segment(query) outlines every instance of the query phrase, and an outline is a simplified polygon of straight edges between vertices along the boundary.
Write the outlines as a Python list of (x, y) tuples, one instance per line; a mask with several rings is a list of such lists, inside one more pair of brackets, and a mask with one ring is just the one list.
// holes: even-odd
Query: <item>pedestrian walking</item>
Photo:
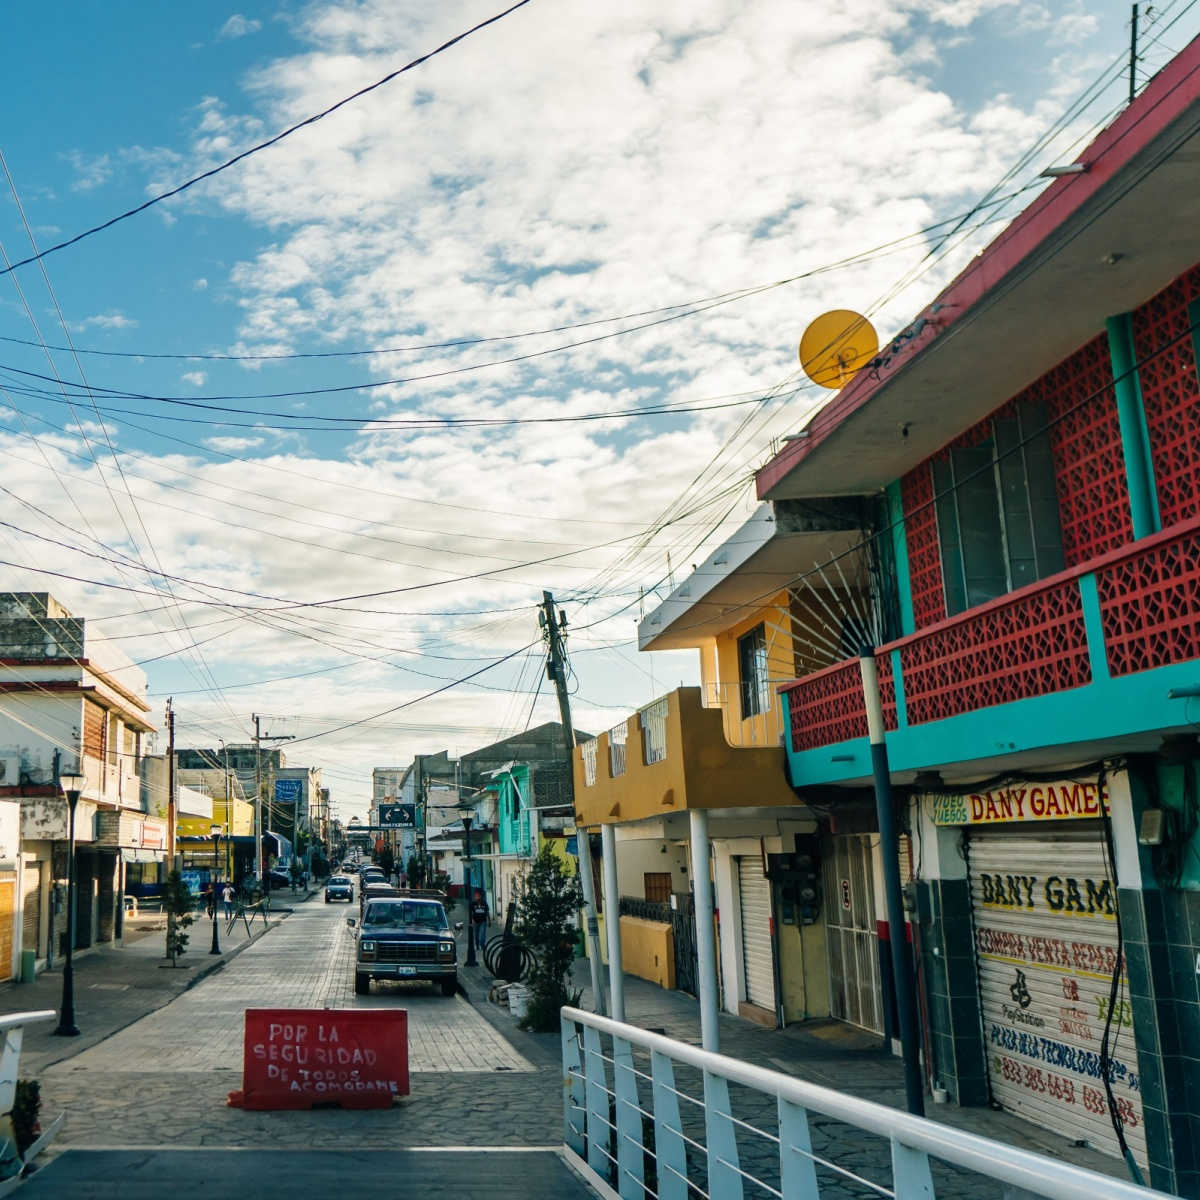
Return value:
[(477, 948), (481, 950), (485, 947), (488, 923), (490, 919), (490, 911), (485, 897), (481, 889), (475, 889), (474, 896), (470, 906), (470, 912), (472, 931)]
[(224, 907), (224, 913), (226, 920), (232, 919), (233, 912), (234, 890), (230, 884), (226, 882), (222, 894), (222, 899)]

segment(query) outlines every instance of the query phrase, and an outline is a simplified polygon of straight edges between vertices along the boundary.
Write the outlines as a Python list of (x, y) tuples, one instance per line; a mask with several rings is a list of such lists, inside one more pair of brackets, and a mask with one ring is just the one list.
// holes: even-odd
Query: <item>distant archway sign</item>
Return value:
[(379, 805), (379, 829), (411, 829), (416, 827), (416, 805), (408, 803), (393, 803)]
[(357, 1109), (390, 1107), (395, 1097), (409, 1094), (407, 1011), (395, 1009), (353, 1010), (247, 1009), (245, 1013), (243, 1088), (228, 1094), (228, 1106), (254, 1110), (304, 1110), (328, 1104)]

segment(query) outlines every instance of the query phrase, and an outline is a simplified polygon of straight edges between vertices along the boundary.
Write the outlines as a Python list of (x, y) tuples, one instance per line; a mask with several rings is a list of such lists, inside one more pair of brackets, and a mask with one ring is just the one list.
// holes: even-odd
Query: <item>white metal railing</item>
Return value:
[(628, 720), (613, 727), (609, 732), (610, 773), (614, 777), (622, 775), (626, 772), (626, 747), (628, 727)]
[[(0, 1112), (10, 1113), (14, 1105), (19, 1074), (19, 1063), (25, 1026), (55, 1020), (59, 1014), (53, 1010), (37, 1010), (0, 1015)], [(43, 1121), (37, 1138), (21, 1153), (14, 1142), (6, 1136), (0, 1138), (0, 1196), (5, 1196), (20, 1185), (25, 1168), (59, 1132), (65, 1119), (65, 1111), (51, 1121)]]
[[(702, 702), (704, 707), (722, 710), (726, 740), (733, 746), (766, 746), (779, 744), (777, 732), (778, 721), (771, 707), (750, 717), (742, 717), (742, 684), (736, 683), (706, 681), (702, 690)], [(776, 697), (771, 697), (771, 704), (777, 703)]]
[(644, 761), (648, 765), (663, 761), (667, 758), (667, 743), (666, 734), (668, 710), (668, 697), (662, 697), (639, 711), (643, 734)]
[(596, 779), (597, 747), (598, 743), (594, 737), (581, 743), (580, 748), (584, 769), (584, 786), (590, 787), (595, 785)]
[[(1013, 1188), (1049, 1200), (1169, 1200), (1165, 1194), (1043, 1156), (567, 1006), (561, 1010), (565, 1149), (570, 1159), (628, 1200), (742, 1200), (748, 1182), (751, 1195), (819, 1200), (823, 1182), (840, 1197), (851, 1184), (856, 1194), (927, 1200), (937, 1196), (931, 1159), (938, 1163), (937, 1178), (946, 1182), (946, 1165), (977, 1178), (949, 1180), (952, 1195), (1010, 1195)], [(865, 1177), (871, 1155), (860, 1133), (882, 1138), (876, 1180)], [(836, 1120), (852, 1129), (809, 1124), (809, 1113)], [(730, 1097), (730, 1086), (738, 1087), (736, 1112)], [(838, 1163), (839, 1150), (854, 1166)]]

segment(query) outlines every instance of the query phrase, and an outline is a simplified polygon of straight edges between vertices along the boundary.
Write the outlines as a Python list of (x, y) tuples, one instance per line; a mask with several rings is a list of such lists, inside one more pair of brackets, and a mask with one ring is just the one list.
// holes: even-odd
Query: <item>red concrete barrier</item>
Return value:
[(345, 1108), (390, 1108), (394, 1097), (409, 1094), (407, 1015), (405, 1010), (346, 1009), (342, 1010), (246, 1009), (242, 1089), (228, 1094), (228, 1105), (254, 1110), (301, 1110), (323, 1105), (339, 1105)]

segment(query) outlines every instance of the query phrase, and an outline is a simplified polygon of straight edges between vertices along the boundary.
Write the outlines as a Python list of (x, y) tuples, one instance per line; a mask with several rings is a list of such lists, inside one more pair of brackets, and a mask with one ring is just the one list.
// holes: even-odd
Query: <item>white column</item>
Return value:
[(700, 1006), (702, 1049), (719, 1053), (718, 1012), (718, 993), (713, 935), (713, 897), (709, 866), (708, 813), (704, 810), (693, 809), (689, 811), (692, 870), (694, 892), (697, 950), (698, 984)]
[(623, 990), (623, 970), (620, 935), (619, 904), (615, 842), (615, 827), (610, 822), (601, 826), (604, 881), (604, 894), (610, 982), (611, 1016), (614, 1021), (625, 1022)]

